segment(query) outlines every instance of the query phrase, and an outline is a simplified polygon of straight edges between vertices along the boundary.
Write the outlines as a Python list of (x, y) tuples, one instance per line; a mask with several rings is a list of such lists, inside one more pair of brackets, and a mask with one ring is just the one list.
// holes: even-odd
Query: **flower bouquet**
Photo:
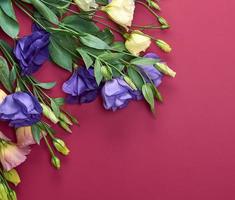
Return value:
[[(69, 155), (69, 150), (64, 141), (55, 136), (55, 131), (49, 123), (58, 124), (67, 132), (71, 132), (70, 126), (78, 123), (77, 119), (63, 108), (64, 103), (75, 103), (80, 104), (92, 102), (101, 94), (104, 108), (113, 111), (126, 107), (131, 100), (145, 100), (154, 114), (155, 110), (155, 100), (162, 102), (162, 97), (158, 89), (164, 75), (175, 77), (176, 73), (154, 52), (144, 53), (153, 42), (161, 50), (167, 53), (171, 51), (170, 45), (160, 39), (145, 33), (147, 29), (164, 30), (171, 28), (168, 22), (158, 14), (161, 10), (158, 2), (151, 0), (73, 0), (1, 0), (0, 5), (0, 28), (10, 37), (14, 40), (14, 47), (0, 39), (0, 50), (2, 55), (0, 59), (0, 81), (3, 87), (0, 91), (0, 120), (8, 122), (10, 127), (15, 128), (17, 142), (13, 142), (0, 131), (0, 200), (16, 199), (16, 193), (9, 187), (9, 183), (18, 184), (20, 179), (15, 167), (23, 163), (30, 152), (30, 147), (34, 144), (40, 144), (41, 139), (45, 142), (51, 156), (51, 164), (59, 170), (61, 164), (59, 159), (56, 155), (55, 150), (64, 155)], [(71, 76), (63, 85), (62, 89), (66, 95), (59, 98), (50, 97), (47, 92), (56, 86), (56, 82), (41, 82), (32, 75), (40, 69), (48, 59), (63, 70), (71, 71)], [(21, 24), (17, 21), (14, 9), (17, 7), (33, 21), (32, 34), (20, 38), (18, 36)], [(143, 25), (133, 24), (134, 15), (137, 3), (156, 17), (156, 23)], [(102, 30), (98, 25), (105, 26)]]

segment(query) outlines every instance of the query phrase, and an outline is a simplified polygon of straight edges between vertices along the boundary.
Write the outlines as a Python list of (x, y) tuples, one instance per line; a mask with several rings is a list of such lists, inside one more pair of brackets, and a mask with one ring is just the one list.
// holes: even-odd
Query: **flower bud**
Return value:
[(155, 9), (160, 11), (161, 9), (159, 5), (155, 2), (151, 0), (147, 0), (148, 3), (150, 7), (155, 8)]
[(72, 133), (72, 132), (68, 125), (63, 121), (59, 121), (60, 126), (67, 131), (67, 132)]
[(16, 186), (21, 182), (18, 172), (14, 169), (13, 169), (9, 171), (5, 171), (4, 169), (3, 174), (4, 178), (8, 181), (12, 183)]
[(52, 165), (57, 169), (60, 169), (61, 165), (60, 163), (60, 159), (58, 157), (54, 156), (52, 156), (51, 161)]
[(0, 104), (1, 104), (7, 95), (4, 91), (0, 89)]
[(172, 77), (175, 77), (176, 76), (176, 72), (172, 70), (172, 69), (168, 67), (166, 63), (162, 62), (159, 62), (155, 65), (157, 69), (163, 73)]
[(0, 182), (0, 200), (8, 200), (8, 191), (4, 183), (2, 182)]
[(162, 17), (160, 16), (157, 18), (159, 23), (162, 25), (168, 26), (169, 28), (169, 25), (167, 21), (165, 21), (167, 20)]
[(106, 66), (102, 66), (101, 68), (101, 72), (103, 76), (106, 80), (111, 80), (112, 79), (112, 75)]
[(169, 44), (168, 44), (162, 40), (158, 39), (156, 42), (157, 46), (163, 51), (167, 53), (171, 52), (172, 49)]
[(63, 121), (69, 125), (73, 125), (72, 121), (68, 118), (66, 114), (62, 112), (60, 112), (60, 114), (59, 118)]
[(98, 7), (98, 3), (97, 5), (95, 0), (74, 0), (74, 1), (77, 5), (78, 7), (85, 11), (89, 11), (93, 9), (96, 9)]
[(133, 82), (128, 76), (124, 76), (124, 79), (127, 84), (134, 90), (137, 90), (137, 88)]
[(62, 154), (64, 155), (68, 155), (70, 151), (67, 147), (64, 141), (60, 139), (56, 138), (53, 139), (53, 144), (54, 146), (57, 150), (58, 151)]
[(125, 45), (128, 51), (134, 55), (138, 56), (140, 52), (145, 51), (150, 46), (151, 42), (151, 41), (150, 37), (146, 35), (140, 31), (133, 31), (126, 40)]
[(50, 120), (55, 124), (59, 122), (59, 119), (55, 116), (54, 112), (50, 109), (50, 107), (42, 103), (40, 103), (41, 107), (42, 105), (43, 111), (44, 116)]
[(135, 6), (134, 0), (112, 0), (108, 5), (102, 8), (103, 11), (107, 13), (112, 20), (121, 26), (127, 29), (128, 26), (131, 26), (134, 14)]

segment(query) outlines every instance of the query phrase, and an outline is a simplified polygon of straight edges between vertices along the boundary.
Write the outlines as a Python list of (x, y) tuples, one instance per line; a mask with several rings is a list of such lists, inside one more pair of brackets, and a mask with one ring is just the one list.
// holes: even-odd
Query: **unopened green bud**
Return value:
[(8, 192), (10, 193), (8, 194), (10, 198), (8, 199), (11, 200), (17, 200), (17, 197), (15, 191), (12, 190)]
[(159, 23), (162, 25), (168, 26), (169, 28), (169, 23), (166, 21), (167, 20), (160, 16), (157, 18)]
[(73, 125), (72, 121), (68, 118), (66, 114), (62, 112), (60, 112), (60, 114), (59, 118), (65, 122), (66, 123), (70, 125)]
[(101, 72), (103, 76), (106, 80), (111, 80), (112, 79), (112, 75), (109, 70), (106, 66), (102, 66), (101, 68)]
[(59, 121), (60, 126), (65, 130), (70, 133), (72, 133), (71, 129), (69, 128), (68, 124), (63, 121)]
[(8, 200), (8, 191), (4, 183), (0, 182), (0, 200)]
[(3, 175), (6, 180), (12, 183), (16, 186), (21, 182), (18, 172), (14, 169), (13, 169), (9, 171), (3, 171)]
[(134, 90), (137, 90), (137, 88), (133, 82), (128, 76), (124, 76), (124, 79), (127, 84)]
[(40, 105), (42, 106), (43, 110), (43, 112), (44, 116), (50, 120), (55, 124), (59, 122), (59, 120), (55, 115), (53, 111), (52, 111), (50, 107), (42, 103)]
[(53, 140), (53, 144), (54, 146), (57, 150), (58, 151), (62, 154), (64, 155), (68, 155), (70, 151), (67, 147), (64, 141), (58, 138), (54, 138)]
[(167, 53), (171, 52), (172, 49), (169, 44), (168, 45), (165, 41), (158, 39), (156, 42), (157, 46), (163, 51)]
[(164, 30), (165, 29), (169, 29), (171, 27), (168, 25), (161, 25), (161, 29)]
[(176, 72), (174, 71), (170, 68), (169, 68), (167, 64), (163, 62), (159, 62), (156, 64), (156, 68), (163, 73), (172, 77), (175, 77), (176, 76)]
[(150, 0), (150, 7), (152, 7), (160, 11), (161, 9), (159, 5), (155, 2)]
[(57, 169), (60, 169), (61, 165), (60, 163), (60, 159), (58, 157), (54, 156), (52, 156), (51, 161), (52, 165)]

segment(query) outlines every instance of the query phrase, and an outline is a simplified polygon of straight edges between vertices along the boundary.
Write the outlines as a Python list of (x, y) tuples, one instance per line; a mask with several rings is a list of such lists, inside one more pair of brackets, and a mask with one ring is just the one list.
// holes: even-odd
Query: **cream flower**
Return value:
[(125, 43), (125, 45), (128, 51), (134, 55), (138, 56), (140, 52), (142, 52), (146, 51), (147, 48), (151, 45), (151, 41), (150, 37), (147, 36), (143, 33), (139, 31), (133, 31), (128, 37)]
[(112, 2), (110, 3), (102, 9), (102, 10), (106, 12), (113, 21), (127, 29), (128, 26), (131, 26), (134, 15), (135, 5), (134, 0), (112, 0)]
[(10, 141), (1, 131), (0, 133), (0, 161), (3, 167), (6, 171), (8, 171), (16, 167), (22, 163), (26, 160), (26, 155), (28, 155), (30, 151), (28, 148), (20, 148), (15, 144)]
[(1, 104), (7, 95), (4, 91), (0, 89), (0, 104)]
[(17, 143), (19, 147), (25, 147), (36, 143), (33, 137), (32, 131), (30, 126), (26, 126), (28, 127), (21, 127), (16, 129), (16, 131)]
[(93, 9), (95, 9), (99, 6), (97, 5), (95, 0), (74, 0), (74, 1), (78, 6), (79, 7), (83, 10), (85, 11), (89, 11)]

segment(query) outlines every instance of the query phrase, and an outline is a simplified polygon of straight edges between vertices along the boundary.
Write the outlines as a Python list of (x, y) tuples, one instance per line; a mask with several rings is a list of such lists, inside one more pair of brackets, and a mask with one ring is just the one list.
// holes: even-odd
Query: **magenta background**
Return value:
[[(234, 91), (235, 81), (235, 54), (234, 41), (235, 33), (234, 22), (235, 14), (234, 10), (235, 0), (229, 0), (224, 1), (218, 0), (210, 1), (198, 0), (166, 0), (161, 2), (163, 15), (169, 20), (173, 28), (160, 36), (172, 44), (174, 50), (172, 54), (163, 56), (167, 61), (177, 72), (177, 77), (173, 80), (166, 78), (160, 88), (165, 100), (163, 104), (157, 106), (157, 117), (154, 119), (143, 102), (132, 102), (127, 109), (115, 113), (107, 112), (102, 108), (100, 99), (90, 105), (78, 106), (68, 106), (75, 115), (79, 116), (81, 127), (74, 128), (71, 136), (62, 134), (63, 130), (57, 129), (67, 142), (72, 151), (69, 157), (62, 159), (62, 169), (58, 172), (49, 166), (49, 158), (45, 146), (39, 147), (35, 146), (26, 163), (19, 167), (22, 181), (17, 190), (20, 200), (39, 200), (43, 199), (60, 200), (68, 199), (75, 200), (180, 200), (210, 200), (235, 199), (235, 95)], [(37, 75), (42, 80), (52, 81), (56, 79), (59, 83), (58, 88), (53, 91), (52, 95), (57, 96), (62, 94), (59, 87), (69, 74), (47, 63)], [(30, 32), (30, 21), (19, 11), (18, 16), (21, 26), (21, 36)], [(154, 17), (144, 14), (142, 9), (138, 8), (137, 18), (141, 21), (154, 21)], [(1, 127), (7, 132), (7, 126), (0, 123)]]

